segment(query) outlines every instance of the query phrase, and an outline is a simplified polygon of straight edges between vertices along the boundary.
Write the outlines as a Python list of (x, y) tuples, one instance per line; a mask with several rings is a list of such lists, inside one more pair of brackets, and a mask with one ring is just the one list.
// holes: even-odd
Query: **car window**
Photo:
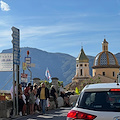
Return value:
[(81, 101), (82, 95), (83, 97), (83, 92), (81, 92), (79, 96), (75, 106), (77, 107), (80, 103)]
[(108, 92), (85, 92), (82, 97), (80, 101), (78, 99), (78, 103), (77, 107), (78, 107), (91, 110), (104, 111), (120, 111), (120, 92), (116, 91), (110, 91)]

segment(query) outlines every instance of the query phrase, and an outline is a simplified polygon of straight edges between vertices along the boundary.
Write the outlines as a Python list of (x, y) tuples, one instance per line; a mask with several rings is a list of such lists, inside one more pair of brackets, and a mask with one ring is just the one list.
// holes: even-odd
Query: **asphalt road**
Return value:
[(45, 120), (43, 119), (50, 120), (66, 120), (66, 118), (68, 111), (72, 108), (70, 107), (61, 107), (63, 108), (59, 108), (54, 110), (50, 110), (46, 111), (46, 114), (45, 115), (41, 115), (41, 113), (37, 114), (39, 113), (36, 113), (33, 115), (24, 116), (16, 118), (14, 119), (17, 120)]

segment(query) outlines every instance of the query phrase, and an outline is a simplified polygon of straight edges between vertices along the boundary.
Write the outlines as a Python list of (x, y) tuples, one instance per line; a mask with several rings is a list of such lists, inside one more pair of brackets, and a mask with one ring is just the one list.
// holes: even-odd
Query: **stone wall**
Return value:
[[(70, 105), (75, 105), (76, 102), (79, 96), (80, 95), (70, 95), (69, 100)], [(58, 97), (57, 99), (58, 103), (58, 107), (60, 107), (64, 106), (64, 101), (62, 97)], [(55, 103), (52, 98), (52, 100), (51, 100), (50, 98), (50, 105), (49, 109), (55, 109), (56, 108)]]
[(12, 108), (12, 101), (0, 101), (0, 118), (8, 118), (10, 116), (10, 112)]

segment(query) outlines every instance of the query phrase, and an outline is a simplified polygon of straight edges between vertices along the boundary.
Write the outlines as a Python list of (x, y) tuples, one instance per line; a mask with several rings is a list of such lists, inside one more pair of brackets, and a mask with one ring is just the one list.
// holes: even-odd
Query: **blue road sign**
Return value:
[(12, 39), (13, 45), (13, 64), (15, 64), (19, 65), (20, 63), (20, 30), (14, 27), (12, 27), (13, 34), (12, 32), (13, 41)]

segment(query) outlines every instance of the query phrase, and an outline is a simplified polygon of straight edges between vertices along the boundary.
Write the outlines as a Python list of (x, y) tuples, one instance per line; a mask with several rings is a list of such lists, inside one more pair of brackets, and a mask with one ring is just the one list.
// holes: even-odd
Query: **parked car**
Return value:
[(70, 110), (67, 115), (67, 120), (78, 120), (76, 119), (83, 120), (120, 120), (120, 85), (118, 85), (115, 83), (102, 83), (98, 84), (93, 84), (85, 86), (80, 95), (76, 103), (75, 107)]

